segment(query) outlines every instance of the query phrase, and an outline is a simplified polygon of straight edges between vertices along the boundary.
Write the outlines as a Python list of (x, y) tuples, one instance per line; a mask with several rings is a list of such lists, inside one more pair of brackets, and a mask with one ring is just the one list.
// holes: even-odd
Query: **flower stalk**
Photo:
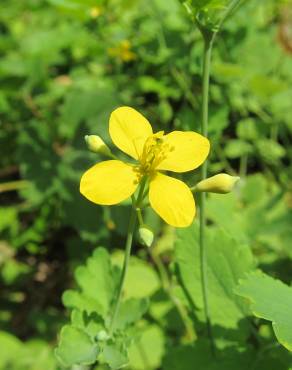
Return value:
[[(206, 193), (202, 192), (200, 195), (200, 230), (199, 235), (200, 257), (200, 266), (201, 282), (203, 301), (204, 310), (206, 321), (208, 334), (210, 341), (212, 352), (215, 353), (215, 345), (212, 330), (210, 315), (208, 294), (207, 268), (205, 238), (206, 220), (205, 208), (206, 198)], [(208, 138), (208, 126), (209, 104), (209, 95), (210, 73), (210, 69), (212, 49), (215, 34), (202, 33), (204, 40), (203, 70), (202, 89), (202, 107), (201, 134)], [(207, 177), (208, 167), (208, 163), (206, 160), (201, 167), (201, 180), (205, 180)]]
[[(212, 48), (217, 35), (226, 20), (236, 8), (240, 4), (241, 0), (232, 0), (226, 9), (220, 21), (212, 30), (204, 27), (198, 20), (194, 20), (202, 35), (204, 43), (203, 61), (202, 82), (202, 107), (201, 130), (202, 135), (208, 138), (208, 127), (209, 105), (210, 68), (211, 64)], [(215, 355), (215, 344), (212, 329), (209, 306), (208, 293), (207, 268), (205, 240), (206, 218), (205, 209), (206, 197), (206, 193), (202, 192), (200, 195), (200, 233), (199, 237), (200, 253), (200, 265), (201, 279), (203, 302), (208, 334), (210, 341), (212, 353)], [(201, 171), (201, 180), (203, 181), (207, 178), (208, 168), (208, 162), (206, 161), (202, 164)]]
[(151, 258), (156, 266), (161, 281), (162, 287), (165, 292), (169, 297), (177, 311), (185, 328), (185, 337), (189, 343), (193, 342), (198, 337), (193, 326), (192, 321), (189, 317), (186, 309), (178, 297), (174, 294), (173, 289), (172, 283), (170, 279), (166, 268), (161, 260), (159, 254), (155, 250), (155, 246), (148, 249)]
[(144, 191), (146, 183), (146, 177), (141, 182), (138, 196), (136, 201), (132, 196), (132, 203), (131, 212), (128, 229), (127, 238), (126, 242), (123, 266), (119, 284), (116, 299), (114, 303), (113, 315), (112, 316), (109, 328), (109, 335), (110, 337), (113, 333), (116, 320), (119, 310), (121, 302), (124, 285), (128, 268), (131, 252), (132, 244), (137, 222), (137, 208), (140, 207), (143, 200)]
[(20, 190), (30, 185), (30, 184), (28, 181), (24, 180), (15, 180), (17, 181), (13, 181), (2, 183), (0, 183), (0, 193), (8, 192), (11, 191), (15, 191)]

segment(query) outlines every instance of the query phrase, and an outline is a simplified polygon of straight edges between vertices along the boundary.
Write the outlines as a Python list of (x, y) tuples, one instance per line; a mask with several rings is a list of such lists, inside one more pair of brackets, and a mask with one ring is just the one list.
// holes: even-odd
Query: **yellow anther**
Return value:
[(166, 159), (169, 152), (174, 150), (174, 147), (171, 147), (165, 140), (164, 135), (164, 131), (159, 131), (148, 138), (145, 143), (141, 157), (139, 159), (141, 164), (140, 168), (143, 173), (148, 173), (155, 170), (156, 167), (165, 159)]

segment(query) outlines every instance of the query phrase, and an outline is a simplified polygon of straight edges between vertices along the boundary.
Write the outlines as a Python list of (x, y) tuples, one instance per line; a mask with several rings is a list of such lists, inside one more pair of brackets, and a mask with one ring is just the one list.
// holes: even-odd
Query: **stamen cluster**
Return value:
[(143, 151), (139, 159), (140, 163), (139, 168), (140, 172), (144, 175), (153, 173), (153, 172), (163, 160), (167, 158), (168, 153), (174, 150), (174, 147), (172, 147), (166, 142), (164, 138), (164, 131), (159, 131), (159, 132), (150, 136), (146, 141), (144, 145)]

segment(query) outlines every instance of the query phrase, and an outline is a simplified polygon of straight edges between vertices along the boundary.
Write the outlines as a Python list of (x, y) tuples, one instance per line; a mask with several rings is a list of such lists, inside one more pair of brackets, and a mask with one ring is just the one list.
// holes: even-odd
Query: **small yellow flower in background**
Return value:
[(207, 192), (217, 193), (222, 194), (226, 194), (232, 191), (234, 188), (237, 182), (239, 181), (240, 177), (236, 176), (231, 176), (227, 174), (223, 173), (219, 174), (205, 179), (201, 181), (194, 187), (194, 191)]
[(184, 182), (166, 175), (160, 171), (171, 171), (181, 173), (192, 170), (200, 166), (208, 156), (210, 145), (208, 139), (195, 132), (189, 131), (185, 132), (175, 131), (165, 135), (163, 131), (153, 133), (151, 125), (146, 118), (134, 109), (129, 107), (121, 107), (112, 112), (109, 123), (109, 133), (114, 144), (125, 153), (136, 160), (136, 165), (117, 160), (109, 160), (98, 163), (84, 173), (80, 183), (80, 191), (88, 200), (101, 205), (111, 205), (119, 203), (131, 196), (136, 190), (142, 179), (146, 176), (149, 180), (149, 201), (151, 206), (165, 222), (176, 227), (185, 227), (190, 225), (194, 218), (196, 209), (192, 192)]
[(131, 50), (131, 43), (127, 40), (122, 40), (117, 47), (113, 47), (108, 49), (108, 52), (110, 56), (115, 57), (119, 59), (124, 62), (128, 62), (132, 61), (136, 59), (136, 54), (132, 51)]
[(90, 10), (90, 16), (95, 19), (96, 18), (98, 18), (102, 13), (102, 9), (100, 7), (94, 6), (96, 7), (92, 7)]
[(67, 87), (67, 86), (71, 86), (73, 84), (73, 80), (67, 75), (61, 75), (57, 77), (56, 77), (54, 81), (59, 85)]

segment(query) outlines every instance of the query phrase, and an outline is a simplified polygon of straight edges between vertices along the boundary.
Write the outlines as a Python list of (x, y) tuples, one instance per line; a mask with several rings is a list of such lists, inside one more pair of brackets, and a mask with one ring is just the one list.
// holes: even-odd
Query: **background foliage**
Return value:
[[(193, 27), (183, 7), (177, 0), (85, 0), (2, 0), (0, 16), (0, 200), (0, 257), (1, 311), (0, 370), (54, 370), (72, 366), (73, 362), (91, 363), (101, 349), (95, 343), (95, 333), (103, 331), (107, 310), (117, 281), (127, 227), (128, 205), (103, 208), (91, 204), (80, 196), (78, 188), (81, 173), (100, 158), (87, 151), (83, 140), (84, 134), (100, 134), (110, 146), (107, 124), (110, 112), (119, 105), (130, 105), (144, 113), (158, 130), (193, 129), (199, 131), (200, 121), (201, 87), (200, 82), (202, 43), (198, 30)], [(207, 207), (210, 226), (208, 236), (208, 267), (211, 313), (218, 352), (217, 362), (210, 355), (206, 335), (199, 278), (198, 253), (196, 241), (197, 226), (176, 232), (163, 224), (150, 210), (146, 221), (156, 232), (155, 246), (149, 250), (136, 241), (117, 330), (120, 345), (109, 343), (101, 336), (104, 364), (96, 365), (95, 369), (117, 368), (129, 361), (128, 369), (188, 370), (193, 369), (241, 369), (292, 370), (291, 276), (292, 240), (291, 226), (292, 214), (292, 122), (291, 107), (292, 83), (292, 8), (287, 2), (275, 0), (249, 0), (228, 20), (216, 42), (212, 66), (210, 134), (211, 144), (210, 173), (224, 171), (241, 176), (242, 180), (236, 192), (225, 196), (210, 195)], [(188, 178), (189, 184), (195, 184), (197, 176)], [(61, 343), (54, 356), (58, 335)], [(85, 320), (84, 309), (91, 316)], [(72, 346), (76, 339), (80, 347)]]

